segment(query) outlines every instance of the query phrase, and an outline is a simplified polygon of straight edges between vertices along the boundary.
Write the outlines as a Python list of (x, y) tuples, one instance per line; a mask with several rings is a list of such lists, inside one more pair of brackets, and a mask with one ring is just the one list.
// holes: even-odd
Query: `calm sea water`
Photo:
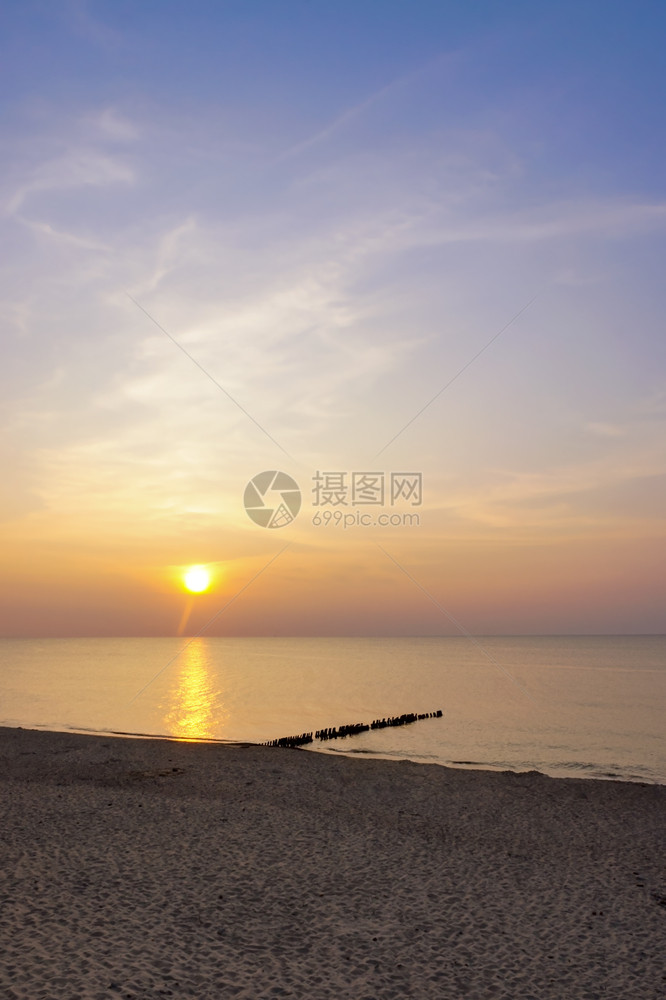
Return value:
[(451, 765), (518, 770), (535, 769), (554, 775), (601, 777), (666, 783), (665, 713), (666, 699), (666, 637), (487, 637), (473, 642), (466, 638), (302, 638), (92, 639), (0, 640), (0, 725), (257, 742), (311, 730), (410, 712), (444, 711), (443, 718), (423, 721), (407, 727), (372, 732), (326, 744), (326, 751), (388, 756)]

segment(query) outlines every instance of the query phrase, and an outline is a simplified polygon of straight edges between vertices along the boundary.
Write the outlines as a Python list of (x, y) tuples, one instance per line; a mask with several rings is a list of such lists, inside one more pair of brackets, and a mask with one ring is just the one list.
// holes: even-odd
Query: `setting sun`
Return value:
[(183, 579), (186, 589), (192, 593), (201, 593), (207, 590), (210, 585), (211, 579), (210, 572), (203, 566), (199, 565), (190, 567), (184, 574)]

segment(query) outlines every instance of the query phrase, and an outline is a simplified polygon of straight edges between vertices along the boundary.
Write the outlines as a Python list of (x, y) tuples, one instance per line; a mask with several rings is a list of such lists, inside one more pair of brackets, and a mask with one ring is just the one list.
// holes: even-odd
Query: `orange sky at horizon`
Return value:
[[(26, 539), (8, 543), (1, 555), (3, 587), (0, 596), (0, 636), (100, 636), (201, 634), (208, 635), (457, 635), (463, 630), (476, 634), (552, 634), (653, 632), (663, 608), (657, 595), (666, 593), (666, 540), (626, 536), (609, 539), (604, 532), (515, 540), (499, 532), (467, 539), (433, 537), (426, 527), (428, 511), (421, 509), (421, 528), (378, 531), (374, 528), (353, 534), (329, 527), (322, 544), (313, 529), (298, 531), (298, 520), (286, 528), (270, 531), (250, 525), (247, 555), (237, 540), (229, 559), (203, 560), (201, 546), (182, 541), (166, 548), (177, 561), (162, 564), (155, 558), (159, 543), (121, 545), (116, 539), (104, 553), (91, 544), (36, 542), (32, 552)], [(182, 575), (194, 564), (204, 564), (211, 574), (211, 587), (204, 593), (188, 594)], [(223, 542), (213, 547), (221, 553)]]

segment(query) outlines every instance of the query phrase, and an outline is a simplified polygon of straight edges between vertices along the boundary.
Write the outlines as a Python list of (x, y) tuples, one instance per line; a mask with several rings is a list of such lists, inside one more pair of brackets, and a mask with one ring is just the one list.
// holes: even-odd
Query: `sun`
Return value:
[(190, 566), (183, 576), (183, 581), (186, 589), (192, 593), (201, 593), (205, 591), (209, 588), (211, 580), (211, 575), (204, 565)]

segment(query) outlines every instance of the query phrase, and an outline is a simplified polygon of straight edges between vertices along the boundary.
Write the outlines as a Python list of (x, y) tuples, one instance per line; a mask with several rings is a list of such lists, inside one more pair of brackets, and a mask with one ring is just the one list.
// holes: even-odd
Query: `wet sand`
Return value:
[(303, 998), (307, 1000), (405, 1000), (409, 998), (648, 1000), (666, 995), (665, 787), (443, 768), (439, 766), (323, 755), (295, 749), (209, 745), (0, 729), (0, 994), (8, 1000), (146, 998)]

